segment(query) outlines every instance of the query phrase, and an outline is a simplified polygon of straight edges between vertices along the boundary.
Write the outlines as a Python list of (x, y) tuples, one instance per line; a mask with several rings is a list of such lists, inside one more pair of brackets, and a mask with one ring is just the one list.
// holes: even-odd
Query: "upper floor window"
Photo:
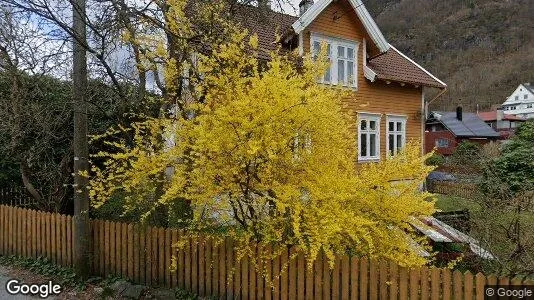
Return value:
[(515, 100), (519, 100), (519, 96), (515, 96)]
[(327, 49), (327, 56), (330, 63), (330, 67), (327, 70), (321, 82), (324, 83), (345, 86), (354, 88), (357, 87), (357, 51), (358, 45), (356, 42), (328, 37), (312, 34), (311, 41), (313, 53), (316, 54), (320, 52), (322, 43), (326, 43)]
[(387, 116), (387, 143), (388, 155), (396, 155), (400, 150), (404, 148), (406, 141), (406, 126), (407, 118), (400, 116)]
[(360, 161), (371, 160), (378, 160), (380, 157), (380, 114), (359, 114), (358, 123), (359, 121), (358, 132), (358, 158)]
[(526, 94), (524, 94), (524, 99), (527, 99), (528, 97), (528, 95)]

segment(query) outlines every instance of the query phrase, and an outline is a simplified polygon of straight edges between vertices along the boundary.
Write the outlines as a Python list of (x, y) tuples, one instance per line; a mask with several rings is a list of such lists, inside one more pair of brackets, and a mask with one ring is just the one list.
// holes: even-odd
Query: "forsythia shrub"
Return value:
[(190, 102), (188, 118), (173, 117), (153, 119), (137, 124), (131, 130), (135, 141), (130, 147), (119, 141), (108, 143), (117, 149), (116, 153), (98, 153), (107, 160), (103, 169), (93, 168), (92, 189), (91, 194), (94, 206), (102, 205), (116, 191), (126, 194), (127, 209), (140, 206), (147, 207), (147, 216), (158, 205), (170, 205), (179, 198), (189, 201), (194, 212), (189, 224), (190, 232), (213, 236), (221, 232), (234, 238), (239, 255), (254, 255), (249, 246), (255, 242), (276, 245), (291, 245), (306, 253), (311, 263), (322, 249), (332, 263), (335, 254), (349, 253), (393, 260), (404, 266), (422, 265), (426, 260), (418, 255), (413, 240), (408, 238), (412, 230), (408, 222), (411, 218), (430, 215), (434, 210), (434, 203), (426, 200), (429, 195), (418, 190), (431, 167), (426, 166), (418, 144), (409, 143), (404, 151), (392, 158), (356, 167), (355, 120), (343, 113), (341, 99), (346, 96), (343, 89), (326, 87), (316, 82), (325, 69), (326, 60), (305, 57), (298, 71), (291, 59), (275, 54), (265, 67), (249, 53), (257, 47), (257, 39), (253, 37), (248, 44), (243, 42), (246, 35), (242, 34), (229, 43), (215, 50), (210, 56), (200, 57), (198, 62), (203, 74), (202, 81), (194, 82), (203, 102)]

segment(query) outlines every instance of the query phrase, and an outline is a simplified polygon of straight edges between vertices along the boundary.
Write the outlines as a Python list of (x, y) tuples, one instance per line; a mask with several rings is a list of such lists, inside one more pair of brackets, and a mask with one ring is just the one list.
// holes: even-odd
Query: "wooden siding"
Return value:
[(363, 70), (363, 40), (365, 38), (369, 55), (376, 55), (378, 51), (352, 7), (347, 0), (340, 0), (329, 5), (303, 32), (303, 46), (304, 52), (308, 52), (310, 48), (310, 38), (312, 32), (322, 35), (356, 41), (358, 45), (357, 71), (358, 83), (352, 97), (344, 100), (344, 106), (350, 114), (356, 117), (358, 112), (381, 113), (380, 140), (381, 159), (385, 158), (386, 152), (386, 115), (402, 115), (407, 117), (407, 128), (406, 134), (408, 140), (413, 139), (422, 143), (423, 137), (422, 88), (407, 84), (402, 86), (398, 83), (393, 82), (389, 84), (379, 81), (371, 82), (364, 77)]

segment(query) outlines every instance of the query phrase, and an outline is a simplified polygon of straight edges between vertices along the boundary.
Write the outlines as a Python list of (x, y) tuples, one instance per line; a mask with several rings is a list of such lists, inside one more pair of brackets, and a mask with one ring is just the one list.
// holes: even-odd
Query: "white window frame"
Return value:
[[(310, 40), (310, 47), (311, 51), (314, 51), (314, 45), (316, 41), (320, 43), (325, 42), (330, 45), (330, 52), (328, 55), (331, 63), (330, 68), (330, 81), (326, 81), (322, 77), (320, 82), (325, 84), (338, 85), (354, 89), (357, 89), (358, 85), (358, 53), (359, 43), (356, 41), (349, 40), (322, 35), (312, 32)], [(347, 61), (352, 61), (354, 65), (352, 82), (339, 81), (338, 74), (338, 46), (345, 47), (345, 52), (348, 47), (354, 49), (354, 56), (352, 59), (344, 58), (339, 58), (343, 60), (345, 66), (344, 77), (348, 77)]]
[[(401, 134), (401, 149), (405, 148), (406, 142), (406, 132), (407, 120), (407, 116), (401, 115), (387, 115), (386, 120), (386, 150), (388, 156), (393, 156), (397, 154), (399, 149), (398, 144), (394, 149), (394, 153), (390, 153), (389, 137), (390, 133), (395, 135), (394, 141), (395, 145), (397, 142), (397, 136)], [(394, 122), (395, 126), (394, 131), (390, 131), (389, 126), (389, 122)], [(398, 131), (396, 128), (397, 122), (400, 122), (402, 125), (402, 130)]]
[[(357, 139), (358, 141), (358, 161), (379, 161), (381, 152), (380, 145), (380, 132), (381, 114), (371, 113), (359, 113), (357, 121), (358, 135)], [(361, 156), (361, 145), (362, 141), (361, 137), (362, 133), (370, 136), (370, 134), (376, 134), (376, 155), (372, 156), (371, 155)], [(367, 122), (371, 121), (375, 121), (376, 125), (375, 130), (371, 130), (368, 124), (366, 130), (361, 129), (361, 120), (366, 120)], [(370, 153), (370, 138), (366, 138), (366, 146), (367, 152), (366, 154)]]

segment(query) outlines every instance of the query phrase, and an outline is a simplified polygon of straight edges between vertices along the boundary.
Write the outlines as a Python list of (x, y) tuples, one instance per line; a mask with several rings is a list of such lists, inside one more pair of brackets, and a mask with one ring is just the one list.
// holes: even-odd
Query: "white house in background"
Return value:
[(534, 86), (530, 83), (524, 83), (519, 85), (513, 93), (507, 99), (502, 105), (502, 108), (505, 114), (511, 114), (515, 115), (519, 117), (528, 118), (534, 118)]

